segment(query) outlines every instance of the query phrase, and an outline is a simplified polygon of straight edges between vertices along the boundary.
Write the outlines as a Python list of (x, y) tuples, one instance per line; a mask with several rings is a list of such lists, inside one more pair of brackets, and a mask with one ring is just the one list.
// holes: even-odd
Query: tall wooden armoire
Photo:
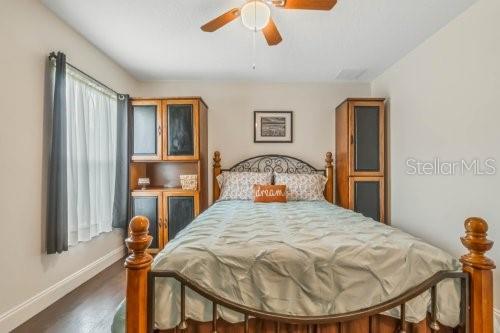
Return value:
[(335, 201), (337, 205), (353, 210), (373, 219), (385, 223), (385, 171), (384, 167), (385, 161), (385, 116), (384, 99), (376, 98), (349, 98), (340, 104), (336, 109), (335, 121), (336, 173), (336, 182)]
[[(130, 132), (131, 150), (130, 173), (130, 212), (132, 216), (141, 215), (148, 217), (150, 224), (149, 230), (153, 238), (150, 252), (158, 252), (180, 231), (208, 206), (208, 191), (207, 187), (208, 173), (208, 107), (200, 97), (187, 97), (186, 98), (138, 99), (131, 99), (131, 124)], [(192, 190), (181, 189), (180, 175), (197, 175), (197, 188)], [(151, 184), (143, 189), (138, 184), (138, 178), (149, 178)]]

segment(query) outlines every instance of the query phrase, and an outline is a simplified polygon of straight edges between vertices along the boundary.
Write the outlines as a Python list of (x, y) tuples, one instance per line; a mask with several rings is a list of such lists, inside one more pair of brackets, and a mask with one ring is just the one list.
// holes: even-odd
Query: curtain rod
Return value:
[[(83, 75), (94, 81), (98, 84), (109, 90), (114, 93), (119, 97), (123, 95), (117, 92), (113, 89), (109, 87), (93, 77), (82, 70), (71, 64), (67, 62), (66, 61), (66, 65), (77, 71)], [(56, 59), (56, 54), (55, 52), (51, 52), (49, 56), (50, 61), (51, 59)]]

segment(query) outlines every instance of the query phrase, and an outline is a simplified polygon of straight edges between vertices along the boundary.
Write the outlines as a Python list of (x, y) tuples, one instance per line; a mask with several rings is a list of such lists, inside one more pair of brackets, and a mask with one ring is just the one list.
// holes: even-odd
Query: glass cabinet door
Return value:
[(350, 209), (362, 214), (367, 217), (370, 217), (377, 221), (385, 223), (385, 215), (384, 181), (384, 177), (350, 177), (349, 188), (350, 192), (349, 205), (349, 209)]
[(163, 119), (166, 130), (163, 137), (163, 160), (195, 160), (199, 158), (198, 135), (199, 123), (198, 116), (199, 118), (198, 100), (166, 100), (163, 104)]
[(164, 225), (162, 215), (162, 196), (161, 192), (136, 191), (132, 192), (131, 204), (132, 216), (142, 215), (149, 219), (149, 233), (153, 238), (150, 248), (151, 252), (156, 252), (163, 247), (163, 235)]
[(161, 160), (162, 157), (161, 148), (162, 150), (161, 137), (162, 126), (161, 121), (161, 102), (156, 100), (137, 100), (132, 102), (132, 156), (132, 160), (140, 161), (141, 160)]
[(350, 176), (383, 176), (384, 172), (384, 126), (384, 107), (383, 103), (377, 102), (360, 102), (351, 102), (350, 109), (350, 135), (351, 139), (350, 146)]
[(165, 218), (167, 222), (167, 230), (165, 230), (164, 235), (165, 240), (171, 240), (190, 223), (192, 222), (199, 213), (199, 193), (196, 191), (178, 191), (174, 192), (165, 192), (163, 197), (165, 210)]

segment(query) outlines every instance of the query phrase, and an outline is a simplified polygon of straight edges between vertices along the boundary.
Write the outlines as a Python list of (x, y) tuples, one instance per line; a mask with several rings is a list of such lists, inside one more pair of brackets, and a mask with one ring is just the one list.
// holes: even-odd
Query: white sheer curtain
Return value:
[(68, 154), (67, 172), (68, 176), (68, 242), (70, 246), (82, 241), (87, 241), (98, 234), (112, 230), (112, 216), (115, 187), (117, 139), (117, 104), (116, 95), (107, 91), (78, 73), (68, 68), (66, 87), (67, 96)]

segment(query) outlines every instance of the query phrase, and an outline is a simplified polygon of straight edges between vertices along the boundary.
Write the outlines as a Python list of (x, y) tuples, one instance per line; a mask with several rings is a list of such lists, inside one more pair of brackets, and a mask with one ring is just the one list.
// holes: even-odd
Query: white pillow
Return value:
[(292, 201), (320, 201), (325, 200), (324, 191), (327, 179), (324, 175), (318, 174), (298, 174), (278, 173), (274, 173), (274, 184), (279, 185), (286, 185), (287, 200)]
[(219, 200), (253, 200), (253, 185), (257, 184), (266, 185), (270, 185), (272, 181), (272, 173), (270, 172), (265, 173), (253, 172), (222, 172), (222, 175), (217, 176), (217, 180), (221, 189)]

